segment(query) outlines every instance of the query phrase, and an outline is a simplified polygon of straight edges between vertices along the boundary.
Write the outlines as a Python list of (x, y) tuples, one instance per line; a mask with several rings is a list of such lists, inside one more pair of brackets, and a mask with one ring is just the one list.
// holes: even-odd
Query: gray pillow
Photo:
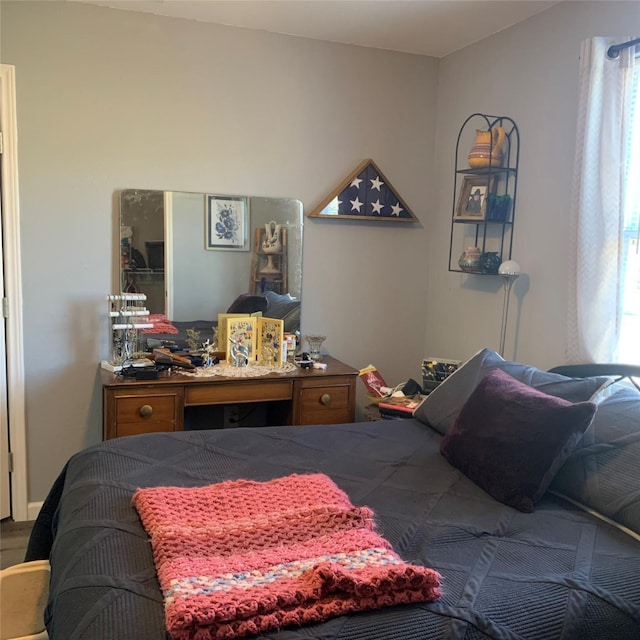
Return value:
[(290, 332), (296, 331), (300, 325), (300, 301), (293, 298), (288, 294), (281, 294), (271, 291), (266, 291), (265, 296), (268, 302), (268, 306), (264, 314), (267, 317), (284, 320), (284, 332)]
[(640, 392), (628, 383), (621, 382), (611, 385), (605, 398), (597, 403), (597, 410), (593, 421), (574, 450), (553, 480), (550, 490), (581, 504), (640, 534)]
[(413, 414), (415, 418), (431, 427), (443, 435), (452, 427), (461, 409), (477, 385), (489, 371), (499, 368), (517, 380), (546, 393), (575, 403), (594, 399), (599, 391), (611, 384), (611, 379), (606, 377), (582, 378), (572, 378), (543, 371), (531, 366), (503, 359), (498, 353), (489, 349), (482, 349), (442, 382), (416, 409)]

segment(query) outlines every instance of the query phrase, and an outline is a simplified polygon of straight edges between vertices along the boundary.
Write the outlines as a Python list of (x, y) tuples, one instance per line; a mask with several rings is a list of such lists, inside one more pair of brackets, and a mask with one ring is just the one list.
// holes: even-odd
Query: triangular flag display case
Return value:
[(419, 221), (376, 165), (370, 158), (363, 162), (350, 174), (341, 183), (321, 204), (309, 213), (308, 217), (329, 219), (374, 220), (415, 223)]

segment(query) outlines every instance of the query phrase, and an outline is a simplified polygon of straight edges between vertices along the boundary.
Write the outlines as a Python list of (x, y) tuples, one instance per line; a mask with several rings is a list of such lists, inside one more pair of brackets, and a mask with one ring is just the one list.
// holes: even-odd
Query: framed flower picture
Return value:
[(249, 251), (249, 210), (247, 197), (207, 195), (206, 200), (206, 236), (205, 249), (212, 250)]

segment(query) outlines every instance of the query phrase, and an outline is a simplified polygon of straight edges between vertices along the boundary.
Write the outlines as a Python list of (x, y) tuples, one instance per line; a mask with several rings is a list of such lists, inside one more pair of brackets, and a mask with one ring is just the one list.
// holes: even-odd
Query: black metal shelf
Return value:
[(456, 173), (460, 174), (477, 175), (487, 175), (495, 173), (517, 173), (516, 169), (512, 167), (489, 166), (485, 168), (480, 168), (472, 169), (474, 168), (460, 169), (456, 170)]
[(145, 275), (164, 275), (164, 269), (135, 268), (124, 268), (121, 270), (125, 273)]
[(507, 221), (485, 220), (481, 221), (465, 220), (453, 220), (453, 224), (461, 224), (484, 225), (492, 225), (490, 224), (499, 225), (512, 225), (514, 221)]
[[(462, 270), (458, 263), (460, 254), (469, 246), (478, 247), (482, 253), (497, 252), (502, 262), (511, 259), (515, 218), (520, 139), (518, 127), (510, 117), (475, 113), (467, 118), (460, 128), (456, 144), (448, 271), (478, 275), (491, 275), (495, 274)], [(490, 140), (500, 128), (504, 133), (504, 141), (499, 164), (490, 153), (487, 166), (470, 168), (468, 156), (474, 145), (478, 133), (488, 132)], [(482, 210), (477, 216), (468, 209), (460, 217), (461, 209), (474, 186), (479, 185), (484, 192)], [(486, 219), (492, 211), (504, 219)], [(506, 213), (489, 207), (505, 206), (506, 202)]]

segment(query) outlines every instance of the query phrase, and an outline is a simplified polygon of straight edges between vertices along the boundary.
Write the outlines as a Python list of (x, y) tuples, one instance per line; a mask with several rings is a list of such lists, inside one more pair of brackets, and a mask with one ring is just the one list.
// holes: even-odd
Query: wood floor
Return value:
[(2, 569), (23, 562), (30, 534), (34, 523), (33, 521), (21, 522), (15, 522), (10, 519), (5, 519), (0, 522), (0, 569)]

